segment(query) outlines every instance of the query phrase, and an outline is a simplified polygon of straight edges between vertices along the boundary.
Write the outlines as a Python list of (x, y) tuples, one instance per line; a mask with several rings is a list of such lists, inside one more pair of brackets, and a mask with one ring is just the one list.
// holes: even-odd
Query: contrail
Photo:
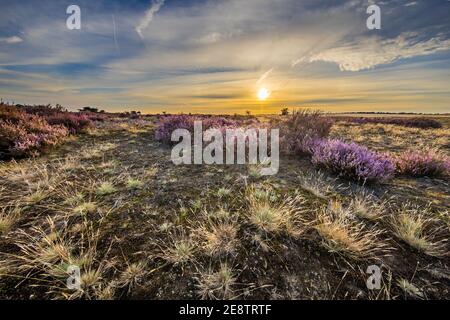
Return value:
[(165, 0), (152, 0), (152, 4), (150, 8), (147, 10), (145, 15), (138, 25), (135, 29), (142, 40), (143, 37), (143, 30), (147, 28), (150, 23), (153, 19), (154, 14), (157, 13), (164, 4)]
[(120, 55), (120, 49), (118, 44), (117, 37), (116, 27), (115, 18), (114, 14), (112, 15), (113, 25), (114, 41), (116, 50)]

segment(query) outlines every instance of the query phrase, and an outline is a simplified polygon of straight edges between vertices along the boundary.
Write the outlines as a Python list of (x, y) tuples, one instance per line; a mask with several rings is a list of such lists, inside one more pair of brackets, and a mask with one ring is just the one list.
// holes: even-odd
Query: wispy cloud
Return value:
[(438, 37), (434, 37), (427, 40), (419, 40), (417, 33), (401, 33), (398, 37), (391, 39), (381, 39), (377, 37), (362, 40), (349, 45), (328, 49), (315, 55), (310, 58), (310, 62), (318, 61), (331, 62), (336, 63), (342, 71), (358, 71), (367, 69), (371, 69), (379, 65), (387, 64), (402, 59), (428, 55), (450, 49), (450, 39), (441, 39)]
[(153, 19), (155, 13), (157, 13), (164, 4), (165, 0), (152, 0), (151, 7), (145, 12), (145, 16), (144, 16), (135, 30), (142, 39), (143, 37), (143, 31), (148, 27), (150, 23)]
[(273, 71), (275, 69), (271, 68), (260, 77), (257, 82), (258, 85), (262, 83)]
[(0, 38), (0, 43), (4, 43), (11, 44), (19, 43), (23, 41), (23, 39), (17, 36), (10, 36), (12, 37)]

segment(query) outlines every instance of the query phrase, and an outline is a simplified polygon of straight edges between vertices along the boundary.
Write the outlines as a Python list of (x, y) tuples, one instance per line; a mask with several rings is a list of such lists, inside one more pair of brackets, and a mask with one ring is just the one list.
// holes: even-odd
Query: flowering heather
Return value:
[(304, 110), (306, 111), (295, 112), (285, 121), (280, 124), (281, 146), (284, 151), (288, 153), (303, 154), (310, 154), (315, 140), (327, 137), (334, 122), (329, 117), (325, 116), (319, 111), (312, 111)]
[(441, 176), (450, 175), (450, 158), (447, 156), (432, 149), (427, 150), (410, 150), (399, 155), (396, 160), (397, 173), (404, 175), (408, 175), (417, 177), (420, 176)]
[[(234, 128), (239, 127), (240, 122), (235, 121), (231, 120), (221, 117), (207, 117), (199, 116), (177, 115), (173, 115), (162, 118), (159, 123), (156, 130), (155, 135), (156, 140), (160, 141), (167, 144), (171, 144), (171, 135), (174, 130), (179, 129), (186, 129), (193, 133), (194, 129), (194, 121), (202, 121), (202, 126), (203, 130), (211, 129), (212, 128), (221, 130), (225, 135), (225, 129), (230, 128)], [(254, 124), (253, 120), (250, 124)]]
[(68, 129), (71, 134), (76, 134), (82, 132), (89, 127), (92, 126), (92, 122), (88, 116), (84, 114), (78, 113), (64, 112), (60, 112), (52, 115), (46, 116), (45, 118), (50, 125), (63, 125)]
[(442, 128), (442, 124), (438, 121), (433, 119), (421, 117), (410, 118), (408, 117), (401, 118), (379, 117), (365, 118), (367, 117), (346, 117), (344, 118), (340, 117), (336, 120), (344, 120), (348, 122), (363, 124), (369, 123), (380, 124), (387, 124), (398, 125), (408, 127), (420, 128), (424, 129), (433, 128)]
[(337, 174), (342, 177), (365, 183), (377, 182), (389, 179), (393, 176), (395, 169), (394, 165), (390, 159), (386, 156), (369, 150), (365, 147), (354, 143), (346, 143), (340, 140), (330, 140), (324, 139), (315, 142), (313, 149), (312, 162), (317, 165), (325, 168)]
[(167, 144), (171, 144), (171, 136), (173, 131), (177, 129), (186, 129), (193, 133), (195, 117), (184, 115), (172, 115), (174, 116), (169, 116), (162, 118), (159, 123), (155, 132), (155, 139), (159, 141)]
[(68, 134), (68, 130), (63, 126), (58, 125), (54, 126), (50, 125), (41, 117), (33, 115), (29, 115), (23, 114), (21, 117), (12, 119), (11, 121), (7, 121), (0, 119), (0, 158), (14, 156), (27, 156), (37, 154), (40, 149), (47, 146), (52, 146), (57, 144), (63, 140)]

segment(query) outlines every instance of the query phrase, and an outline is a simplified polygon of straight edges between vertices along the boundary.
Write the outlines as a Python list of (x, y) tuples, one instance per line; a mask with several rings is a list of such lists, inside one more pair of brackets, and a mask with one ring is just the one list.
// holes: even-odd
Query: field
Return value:
[[(0, 299), (338, 299), (450, 299), (449, 232), (450, 183), (448, 173), (435, 170), (412, 174), (403, 173), (371, 183), (331, 170), (316, 155), (316, 162), (298, 153), (281, 153), (279, 174), (272, 176), (261, 176), (256, 165), (174, 165), (170, 160), (171, 147), (154, 139), (161, 116), (140, 116), (135, 119), (111, 117), (94, 125), (80, 134), (68, 136), (65, 141), (38, 156), (4, 160), (0, 165)], [(435, 117), (442, 124), (441, 128), (424, 129), (383, 123), (353, 123), (345, 117), (333, 123), (327, 137), (347, 143), (354, 142), (380, 154), (388, 153), (393, 157), (400, 156), (410, 149), (432, 151), (447, 161), (450, 154), (450, 117)], [(79, 266), (81, 271), (81, 288), (76, 290), (66, 288), (67, 268), (71, 265)], [(368, 289), (368, 266), (377, 266), (381, 269), (380, 288)], [(286, 117), (270, 116), (260, 119), (263, 123), (281, 124)]]

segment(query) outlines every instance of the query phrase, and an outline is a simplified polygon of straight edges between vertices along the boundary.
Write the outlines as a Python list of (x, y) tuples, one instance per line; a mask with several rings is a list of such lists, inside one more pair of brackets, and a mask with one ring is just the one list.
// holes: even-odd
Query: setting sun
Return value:
[(267, 99), (270, 95), (270, 93), (266, 88), (262, 88), (258, 91), (258, 95), (257, 95), (259, 100), (263, 101)]

